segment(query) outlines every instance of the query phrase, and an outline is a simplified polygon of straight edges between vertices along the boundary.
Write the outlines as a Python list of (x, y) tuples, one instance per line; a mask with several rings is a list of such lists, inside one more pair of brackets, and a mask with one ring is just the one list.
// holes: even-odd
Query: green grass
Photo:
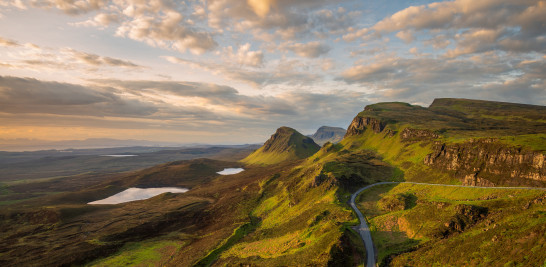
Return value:
[(247, 164), (264, 165), (270, 165), (279, 163), (284, 161), (301, 159), (309, 157), (317, 152), (320, 148), (311, 138), (304, 136), (292, 128), (284, 127), (280, 127), (276, 132), (264, 145), (241, 161)]
[[(378, 249), (378, 262), (388, 263), (392, 258), (393, 265), (429, 265), (434, 263), (441, 265), (471, 265), (482, 257), (494, 265), (517, 258), (516, 262), (524, 263), (528, 266), (536, 264), (537, 253), (546, 258), (546, 253), (525, 251), (518, 251), (518, 245), (535, 247), (546, 242), (544, 235), (546, 219), (546, 203), (534, 201), (546, 196), (546, 192), (539, 190), (518, 190), (467, 188), (404, 184), (397, 185), (383, 185), (372, 188), (362, 193), (358, 199), (360, 208), (369, 221), (374, 241)], [(461, 233), (452, 232), (447, 239), (440, 237), (439, 233), (445, 230), (446, 224), (457, 217), (457, 208), (461, 205), (470, 205), (487, 209), (487, 216), (468, 226)], [(415, 205), (403, 210), (385, 210), (380, 204), (382, 199), (389, 199), (402, 194), (411, 194), (416, 197)], [(512, 241), (505, 243), (492, 241), (496, 239)], [(512, 251), (517, 251), (522, 255), (514, 256)], [(457, 256), (450, 255), (457, 251)]]
[(294, 151), (274, 152), (264, 152), (262, 147), (257, 150), (253, 153), (241, 161), (242, 162), (247, 164), (264, 165), (271, 165), (279, 163), (285, 161), (293, 159), (298, 159)]
[(251, 215), (261, 217), (261, 223), (254, 231), (243, 238), (236, 244), (221, 254), (217, 264), (230, 266), (242, 264), (248, 264), (260, 266), (281, 266), (315, 264), (313, 265), (325, 266), (330, 259), (330, 249), (339, 243), (344, 231), (343, 223), (352, 220), (351, 212), (346, 205), (338, 202), (337, 193), (337, 187), (324, 184), (313, 186), (313, 180), (320, 173), (323, 163), (309, 159), (295, 168), (288, 169), (279, 176), (269, 182), (263, 182), (263, 196)]
[(134, 242), (124, 245), (120, 251), (114, 255), (94, 262), (87, 265), (88, 266), (134, 266), (161, 266), (168, 262), (172, 256), (176, 254), (185, 243), (178, 241), (145, 241), (143, 242)]
[(500, 137), (500, 141), (511, 145), (527, 147), (537, 151), (546, 151), (546, 133), (541, 134), (528, 134), (524, 135), (508, 136)]
[(212, 251), (206, 256), (202, 259), (197, 262), (194, 266), (210, 266), (213, 262), (217, 260), (222, 253), (230, 248), (245, 236), (256, 229), (259, 224), (258, 218), (251, 218), (251, 222), (244, 224), (236, 229), (232, 235), (221, 245), (217, 248)]

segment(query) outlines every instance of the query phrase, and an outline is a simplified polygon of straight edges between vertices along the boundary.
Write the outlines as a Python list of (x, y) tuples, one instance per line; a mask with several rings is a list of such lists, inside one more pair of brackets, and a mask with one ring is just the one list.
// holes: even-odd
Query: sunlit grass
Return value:
[[(418, 265), (436, 263), (440, 265), (466, 265), (482, 257), (486, 257), (488, 262), (492, 263), (515, 257), (508, 254), (499, 254), (498, 250), (517, 250), (517, 246), (512, 240), (519, 240), (526, 246), (534, 242), (545, 242), (546, 240), (536, 241), (533, 233), (540, 235), (545, 230), (546, 214), (543, 204), (533, 204), (534, 199), (546, 196), (545, 192), (540, 190), (494, 189), (465, 188), (407, 184), (381, 185), (365, 191), (359, 196), (358, 205), (368, 219), (375, 244), (378, 249), (378, 262), (383, 261), (391, 255), (407, 252), (396, 258), (398, 265)], [(456, 215), (456, 207), (461, 204), (488, 208), (488, 216), (459, 234), (452, 234), (448, 239), (442, 239), (437, 236), (439, 230)], [(392, 197), (401, 194), (412, 194), (416, 196), (416, 205), (405, 210), (391, 211), (386, 210), (378, 204), (381, 199)], [(445, 257), (449, 253), (464, 251), (467, 254), (457, 254), (459, 258)], [(502, 243), (490, 241), (498, 239), (510, 240), (507, 244), (508, 248), (504, 247)], [(414, 253), (408, 252), (417, 249), (419, 245), (427, 248)], [(530, 257), (538, 252), (520, 251)], [(531, 249), (539, 250), (534, 245)], [(541, 250), (541, 257), (546, 256)]]
[(123, 247), (119, 252), (112, 256), (99, 260), (88, 265), (87, 266), (133, 266), (160, 266), (168, 261), (185, 243), (178, 241), (153, 241), (151, 242), (139, 242), (129, 243), (123, 246)]

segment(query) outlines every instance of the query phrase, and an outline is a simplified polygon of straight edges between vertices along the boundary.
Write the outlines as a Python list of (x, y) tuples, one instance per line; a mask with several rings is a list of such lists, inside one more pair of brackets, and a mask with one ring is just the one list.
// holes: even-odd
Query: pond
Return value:
[(117, 204), (122, 203), (139, 200), (147, 199), (167, 192), (174, 193), (184, 193), (190, 190), (185, 188), (167, 187), (161, 188), (130, 188), (123, 191), (107, 198), (87, 203), (90, 204)]
[(230, 175), (239, 173), (245, 170), (242, 168), (225, 168), (225, 169), (217, 173), (221, 175)]
[(100, 156), (113, 157), (135, 157), (139, 155), (120, 154), (118, 155), (119, 154), (115, 154), (111, 155), (102, 155)]

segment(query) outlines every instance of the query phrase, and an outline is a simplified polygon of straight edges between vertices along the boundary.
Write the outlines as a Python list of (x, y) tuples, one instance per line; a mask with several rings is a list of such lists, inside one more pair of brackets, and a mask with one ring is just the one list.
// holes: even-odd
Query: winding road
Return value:
[(357, 215), (360, 221), (360, 225), (356, 229), (361, 237), (364, 243), (366, 250), (367, 260), (366, 267), (376, 267), (376, 256), (375, 247), (372, 239), (370, 230), (365, 218), (361, 212), (357, 207), (355, 203), (356, 197), (363, 191), (370, 188), (378, 185), (387, 184), (399, 184), (403, 183), (408, 184), (427, 185), (438, 186), (457, 187), (472, 188), (497, 189), (514, 189), (537, 190), (546, 190), (546, 188), (526, 187), (491, 187), (469, 186), (457, 185), (435, 184), (428, 183), (408, 182), (381, 182), (373, 184), (361, 188), (351, 195), (351, 198), (349, 203), (350, 205)]

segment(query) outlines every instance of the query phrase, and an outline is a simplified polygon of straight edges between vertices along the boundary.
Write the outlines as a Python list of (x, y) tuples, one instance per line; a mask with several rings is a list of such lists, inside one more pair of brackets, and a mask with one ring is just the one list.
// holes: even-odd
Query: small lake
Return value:
[(174, 193), (184, 193), (190, 190), (185, 188), (167, 187), (161, 188), (130, 188), (126, 190), (104, 199), (91, 202), (87, 204), (116, 204), (128, 202), (132, 201), (141, 200), (147, 199), (167, 192)]
[(242, 168), (225, 168), (225, 169), (217, 173), (221, 175), (230, 175), (239, 173), (245, 170)]
[(121, 154), (119, 155), (102, 155), (100, 156), (113, 157), (134, 157), (139, 155), (133, 155)]

